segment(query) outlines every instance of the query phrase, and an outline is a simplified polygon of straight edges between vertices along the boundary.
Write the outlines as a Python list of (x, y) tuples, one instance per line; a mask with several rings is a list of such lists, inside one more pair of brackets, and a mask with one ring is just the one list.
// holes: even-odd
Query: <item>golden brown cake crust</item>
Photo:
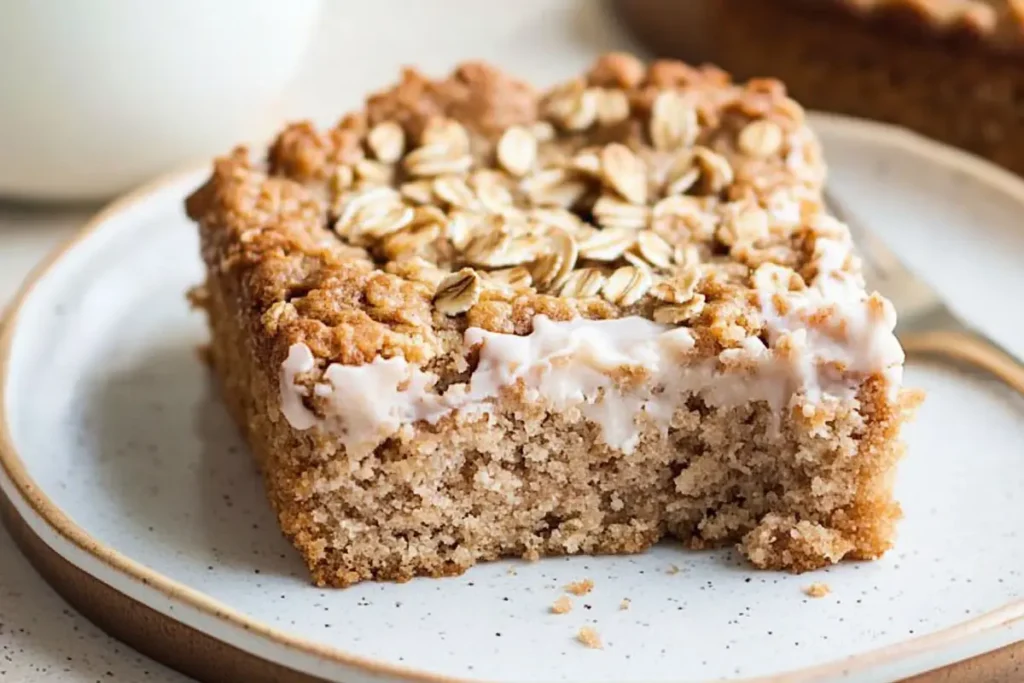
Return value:
[[(284, 129), (261, 162), (242, 148), (216, 162), (211, 179), (187, 200), (187, 212), (199, 225), (208, 278), (201, 298), (212, 328), (211, 354), (229, 405), (261, 465), (283, 529), (303, 554), (316, 581), (327, 585), (461, 572), (479, 559), (585, 552), (637, 552), (669, 534), (696, 548), (738, 542), (757, 566), (804, 570), (847, 557), (876, 557), (890, 545), (899, 507), (891, 500), (891, 474), (901, 452), (897, 431), (915, 399), (898, 393), (883, 373), (864, 377), (856, 395), (822, 404), (797, 396), (781, 415), (764, 401), (721, 407), (695, 395), (672, 416), (670, 429), (642, 422), (637, 450), (629, 456), (601, 441), (599, 430), (577, 410), (554, 411), (516, 386), (504, 389), (492, 412), (405, 425), (368, 453), (350, 451), (328, 430), (295, 428), (282, 411), (282, 362), (296, 344), (309, 349), (315, 367), (297, 380), (312, 388), (331, 363), (355, 367), (394, 357), (437, 374), (440, 387), (465, 380), (475, 361), (462, 339), (467, 328), (528, 335), (538, 313), (559, 320), (639, 316), (692, 330), (698, 356), (709, 358), (766, 336), (758, 291), (801, 291), (819, 274), (818, 241), (849, 241), (847, 229), (824, 215), (819, 193), (825, 177), (818, 146), (799, 108), (772, 79), (734, 85), (722, 71), (666, 61), (645, 65), (629, 55), (612, 54), (599, 59), (585, 76), (542, 93), (487, 65), (466, 63), (439, 81), (407, 69), (401, 81), (325, 132), (303, 122)], [(857, 279), (859, 266), (852, 256), (831, 267)], [(324, 403), (311, 395), (302, 401), (313, 414), (325, 415)]]
[[(1024, 174), (1024, 146), (1018, 134), (1024, 97), (1020, 3), (1001, 0), (989, 3), (998, 18), (995, 37), (976, 21), (949, 19), (937, 23), (927, 10), (931, 5), (961, 9), (971, 3), (898, 0), (862, 3), (842, 0), (693, 0), (701, 12), (700, 36), (701, 58), (715, 62), (741, 77), (769, 75), (784, 80), (794, 97), (809, 108), (894, 123), (982, 156), (1019, 174)], [(697, 41), (692, 37), (689, 44), (669, 27), (684, 18), (673, 0), (637, 0), (618, 4), (623, 17), (653, 52), (666, 56), (692, 54)]]
[(860, 19), (900, 30), (908, 30), (932, 39), (967, 42), (1000, 52), (1021, 54), (1024, 49), (1024, 4), (1019, 0), (824, 0), (775, 0), (785, 2), (798, 2), (809, 8), (839, 9)]

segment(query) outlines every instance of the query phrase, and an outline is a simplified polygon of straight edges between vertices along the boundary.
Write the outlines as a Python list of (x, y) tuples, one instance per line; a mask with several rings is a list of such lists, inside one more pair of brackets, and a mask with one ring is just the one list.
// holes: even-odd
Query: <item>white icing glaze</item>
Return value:
[(303, 430), (311, 428), (317, 424), (319, 420), (303, 403), (303, 398), (308, 396), (308, 390), (303, 386), (296, 383), (296, 378), (301, 374), (307, 373), (315, 369), (315, 359), (309, 347), (304, 344), (293, 344), (289, 349), (289, 353), (281, 368), (280, 379), (280, 407), (283, 415), (295, 429)]
[(817, 239), (814, 258), (819, 273), (807, 289), (785, 294), (788, 311), (782, 316), (773, 304), (771, 291), (759, 291), (761, 307), (766, 319), (769, 344), (774, 349), (785, 336), (796, 352), (787, 355), (783, 362), (787, 362), (811, 401), (817, 400), (823, 387), (822, 375), (839, 375), (851, 378), (854, 389), (862, 379), (875, 372), (882, 372), (888, 380), (890, 392), (897, 392), (901, 384), (904, 353), (894, 333), (896, 321), (895, 311), (889, 301), (878, 298), (877, 305), (870, 303), (859, 277), (844, 271), (842, 267), (853, 251), (850, 243), (832, 239)]
[[(398, 358), (378, 359), (361, 366), (330, 365), (312, 391), (326, 402), (326, 418), (317, 418), (302, 401), (309, 390), (295, 383), (297, 376), (313, 369), (315, 360), (307, 346), (294, 344), (281, 368), (281, 410), (291, 425), (300, 431), (317, 426), (336, 434), (349, 452), (366, 453), (404, 425), (424, 421), (432, 423), (453, 412), (465, 414), (489, 412), (502, 389), (521, 382), (527, 400), (542, 401), (557, 411), (573, 406), (600, 428), (605, 443), (626, 453), (634, 451), (642, 429), (637, 418), (643, 413), (665, 432), (674, 413), (696, 392), (710, 405), (735, 405), (755, 400), (767, 401), (778, 415), (797, 394), (814, 403), (828, 396), (850, 397), (868, 374), (883, 371), (893, 392), (898, 390), (904, 354), (894, 335), (895, 316), (890, 305), (871, 305), (858, 279), (840, 270), (851, 248), (839, 240), (817, 240), (819, 274), (806, 290), (784, 293), (785, 314), (776, 309), (770, 292), (760, 292), (770, 349), (755, 337), (711, 360), (691, 357), (694, 340), (687, 328), (670, 328), (636, 316), (613, 320), (555, 322), (537, 315), (531, 335), (515, 336), (471, 328), (465, 334), (465, 349), (479, 346), (479, 361), (467, 384), (452, 385), (442, 394), (432, 389), (438, 378)], [(740, 362), (742, 367), (722, 368)]]
[(645, 374), (656, 374), (672, 353), (677, 361), (694, 346), (692, 335), (684, 328), (671, 329), (639, 317), (602, 321), (577, 320), (561, 323), (537, 315), (532, 334), (524, 336), (499, 334), (472, 327), (465, 334), (466, 349), (480, 345), (479, 362), (468, 383), (450, 386), (442, 395), (431, 390), (438, 378), (398, 358), (380, 359), (361, 366), (330, 365), (312, 391), (328, 401), (327, 419), (321, 421), (302, 402), (308, 391), (294, 382), (299, 375), (312, 369), (314, 358), (306, 345), (293, 344), (281, 369), (281, 406), (284, 416), (295, 429), (307, 429), (319, 423), (337, 433), (347, 448), (359, 451), (373, 448), (402, 425), (423, 420), (433, 423), (453, 411), (488, 412), (501, 389), (522, 382), (528, 400), (545, 400), (558, 409), (577, 405), (586, 417), (600, 425), (609, 444), (631, 451), (639, 434), (633, 418), (649, 398), (649, 391), (619, 391), (615, 377), (628, 367)]

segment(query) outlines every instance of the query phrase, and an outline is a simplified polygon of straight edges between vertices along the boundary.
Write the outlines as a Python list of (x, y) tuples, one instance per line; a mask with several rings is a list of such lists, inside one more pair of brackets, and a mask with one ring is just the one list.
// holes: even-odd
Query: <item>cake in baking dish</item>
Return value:
[(621, 16), (655, 52), (669, 56), (688, 55), (710, 60), (743, 77), (770, 76), (784, 80), (793, 96), (807, 107), (895, 123), (985, 157), (1024, 175), (1024, 143), (1016, 136), (1024, 118), (1024, 3), (1020, 0), (727, 0), (627, 0), (617, 3)]

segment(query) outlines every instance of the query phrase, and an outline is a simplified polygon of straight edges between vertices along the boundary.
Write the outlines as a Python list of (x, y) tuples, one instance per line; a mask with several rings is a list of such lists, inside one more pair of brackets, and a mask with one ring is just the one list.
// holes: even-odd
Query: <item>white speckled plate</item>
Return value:
[[(10, 521), (38, 567), (83, 611), (145, 651), (211, 680), (340, 680), (691, 681), (717, 679), (877, 681), (914, 675), (1013, 644), (1024, 637), (1024, 504), (1024, 401), (991, 381), (935, 366), (911, 364), (906, 381), (929, 390), (930, 398), (907, 434), (911, 452), (900, 470), (899, 493), (906, 511), (897, 548), (879, 562), (847, 564), (804, 576), (751, 571), (730, 552), (691, 553), (667, 543), (644, 555), (484, 564), (457, 578), (323, 590), (311, 586), (295, 553), (279, 534), (256, 473), (195, 352), (206, 336), (202, 319), (186, 307), (182, 293), (202, 277), (195, 232), (181, 212), (181, 199), (206, 173), (196, 172), (163, 182), (112, 207), (37, 277), (12, 313), (0, 347), (3, 396), (0, 481)], [(1024, 290), (1024, 183), (975, 159), (888, 127), (819, 116), (815, 122), (826, 143), (836, 191), (941, 289), (965, 316), (1023, 354), (1024, 320), (1017, 298)], [(563, 584), (585, 577), (593, 578), (596, 588), (564, 616), (548, 613)], [(950, 671), (993, 671), (1013, 650), (1004, 650)], [(595, 628), (606, 645), (601, 651), (584, 648), (573, 637), (583, 624)], [(807, 598), (801, 589), (814, 581), (826, 582), (833, 592), (820, 600)]]

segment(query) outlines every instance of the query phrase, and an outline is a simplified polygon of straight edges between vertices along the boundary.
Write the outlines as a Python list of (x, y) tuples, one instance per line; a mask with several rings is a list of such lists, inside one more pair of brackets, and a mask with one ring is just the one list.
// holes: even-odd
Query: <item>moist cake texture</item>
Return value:
[(433, 80), (413, 70), (327, 131), (298, 123), (283, 130), (263, 159), (241, 148), (216, 162), (211, 179), (187, 200), (188, 214), (198, 223), (207, 278), (192, 295), (210, 319), (212, 360), (224, 397), (261, 466), (280, 523), (320, 585), (457, 574), (479, 561), (508, 556), (639, 552), (667, 536), (695, 549), (735, 543), (755, 566), (803, 571), (848, 558), (877, 558), (891, 545), (900, 509), (892, 497), (893, 470), (903, 450), (898, 431), (918, 396), (901, 388), (903, 353), (893, 334), (894, 312), (887, 300), (865, 291), (848, 232), (822, 206), (824, 162), (800, 108), (773, 79), (734, 84), (722, 71), (665, 60), (646, 65), (627, 54), (602, 56), (585, 75), (542, 92), (484, 63), (461, 64), (449, 77)]

